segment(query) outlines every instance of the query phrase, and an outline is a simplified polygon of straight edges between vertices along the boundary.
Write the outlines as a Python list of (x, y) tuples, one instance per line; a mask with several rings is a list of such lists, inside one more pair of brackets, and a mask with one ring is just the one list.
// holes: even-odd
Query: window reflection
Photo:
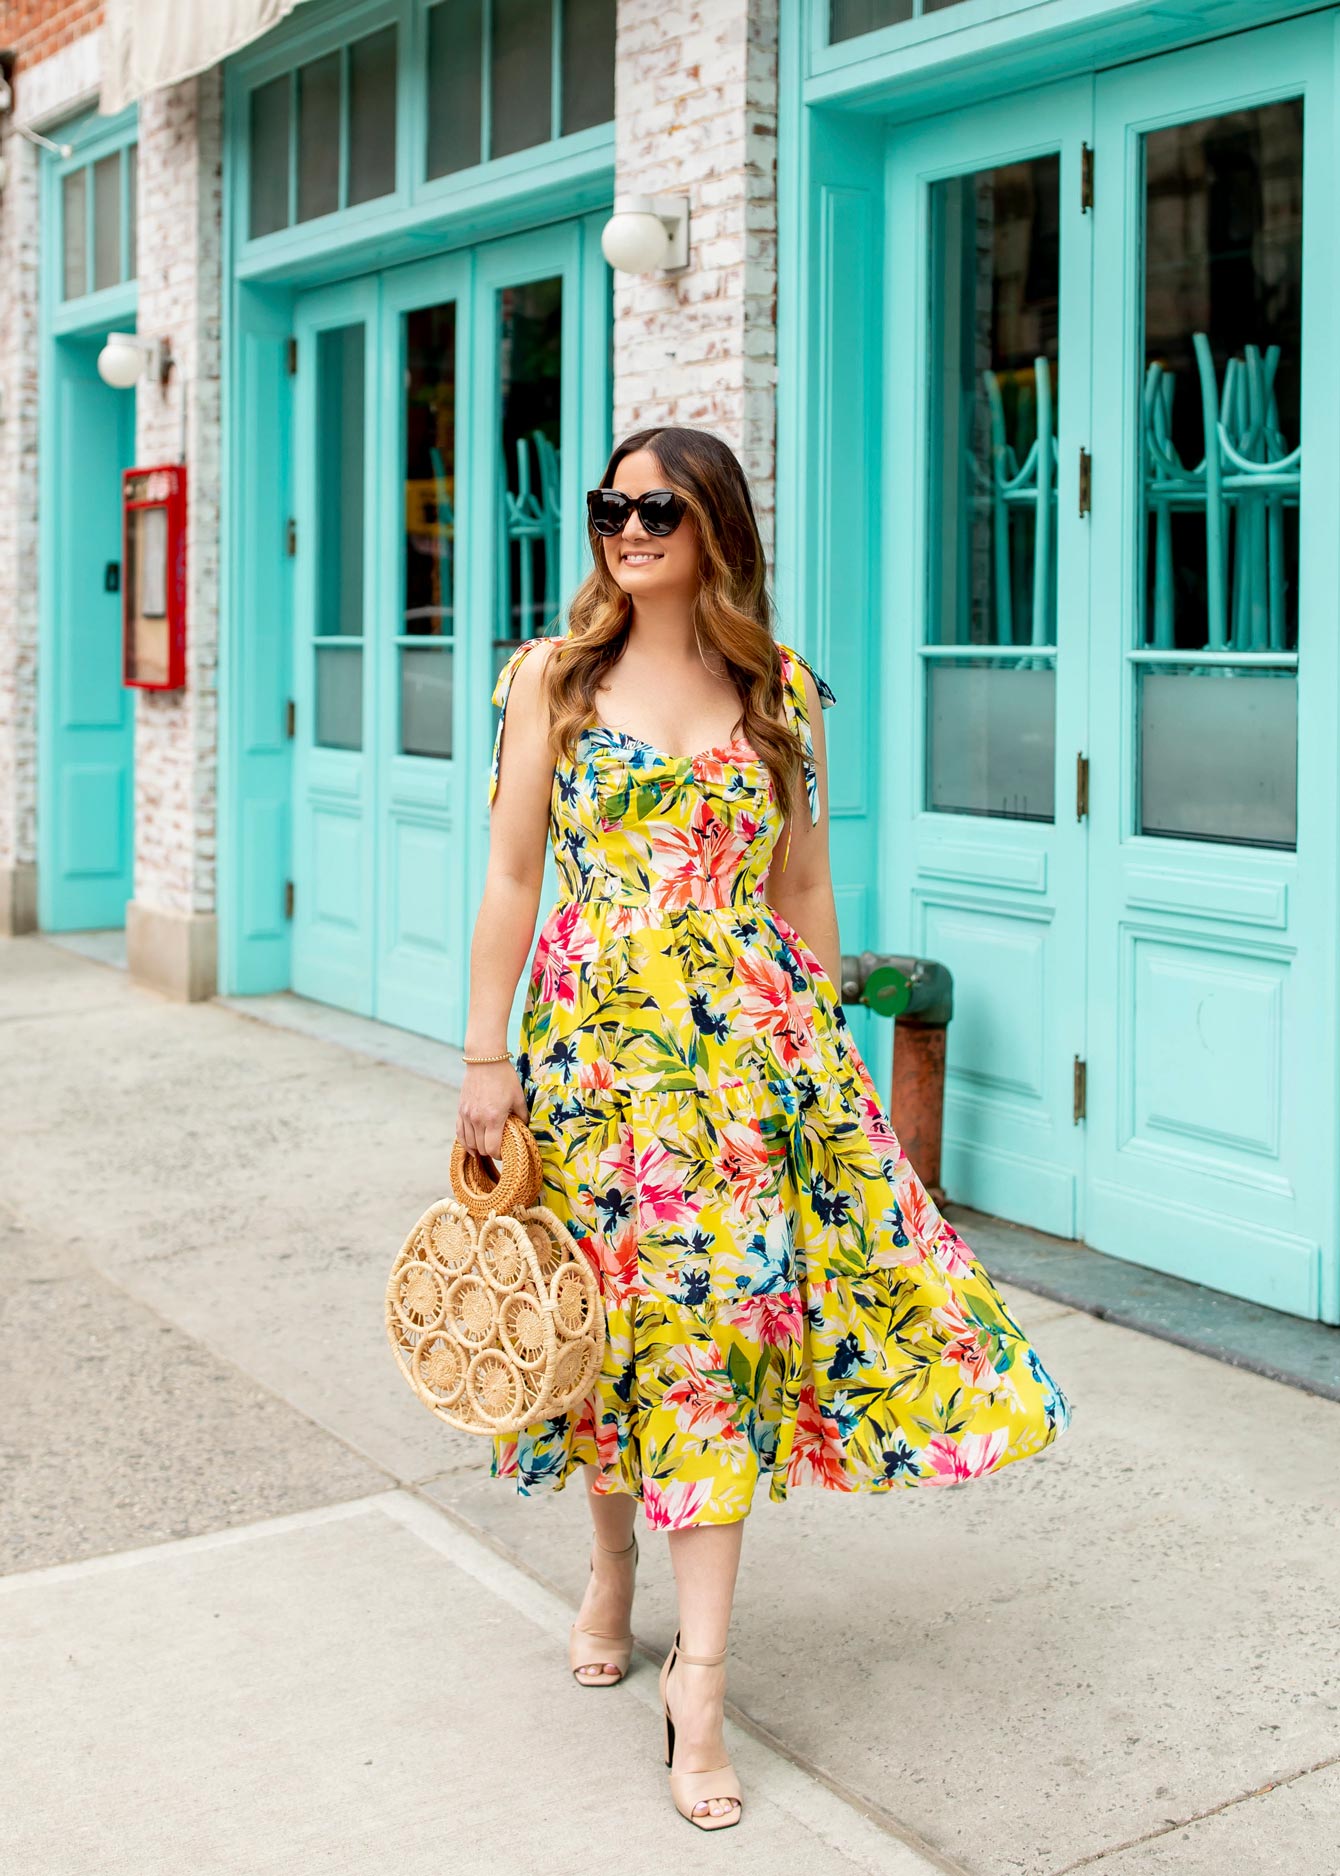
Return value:
[(1145, 643), (1158, 647), (1291, 651), (1297, 645), (1302, 233), (1302, 103), (1292, 100), (1161, 131), (1146, 137), (1145, 464), (1148, 522), (1145, 579)]
[(1142, 625), (1135, 653), (1142, 833), (1292, 848), (1296, 835), (1297, 676), (1301, 455), (1303, 107), (1298, 99), (1159, 130), (1144, 140), (1145, 237), (1144, 372), (1140, 413), (1144, 491)]
[(457, 405), (456, 359), (457, 307), (453, 300), (410, 312), (406, 318), (403, 622), (399, 647), (399, 747), (406, 754), (450, 760), (453, 752), (453, 691), (455, 618), (457, 470), (455, 452)]
[(404, 600), (404, 633), (450, 637), (454, 634), (456, 359), (456, 304), (451, 301), (412, 312), (406, 318), (406, 432)]
[(933, 188), (932, 427), (932, 638), (944, 643), (1003, 645), (1055, 643), (1056, 460), (1059, 275), (1059, 158), (1048, 157), (943, 181)]
[(501, 290), (499, 297), (499, 329), (501, 398), (500, 435), (501, 456), (498, 497), (499, 587), (495, 648), (499, 665), (517, 641), (540, 634), (559, 612), (562, 280), (551, 278)]
[(1059, 380), (1059, 158), (1054, 155), (944, 180), (931, 191), (930, 399), (926, 691), (926, 804), (934, 810), (1042, 820), (1053, 818), (1057, 541), (1057, 435)]

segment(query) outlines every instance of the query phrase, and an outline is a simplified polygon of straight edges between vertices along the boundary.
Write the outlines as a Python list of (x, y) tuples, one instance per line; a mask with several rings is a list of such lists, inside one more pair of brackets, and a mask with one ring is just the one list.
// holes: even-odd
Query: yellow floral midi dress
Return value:
[[(935, 1205), (902, 1150), (819, 959), (766, 900), (768, 870), (785, 821), (765, 765), (745, 740), (674, 758), (625, 733), (597, 724), (555, 768), (549, 826), (561, 893), (539, 932), (525, 1001), (518, 1066), (546, 1177), (542, 1199), (564, 1221), (599, 1275), (608, 1326), (603, 1367), (584, 1407), (492, 1441), (491, 1476), (513, 1479), (519, 1492), (562, 1487), (579, 1464), (599, 1466), (598, 1489), (639, 1495), (650, 1525), (670, 1529), (742, 1518), (761, 1479), (775, 1501), (801, 1483), (865, 1492), (970, 1480), (1046, 1448), (1069, 1423), (1069, 1406), (971, 1251)], [(781, 646), (786, 714), (803, 741), (808, 812), (817, 820), (819, 799), (800, 656)], [(515, 651), (497, 681), (491, 802), (499, 780), (508, 689), (533, 640)], [(834, 694), (811, 672), (825, 707)]]

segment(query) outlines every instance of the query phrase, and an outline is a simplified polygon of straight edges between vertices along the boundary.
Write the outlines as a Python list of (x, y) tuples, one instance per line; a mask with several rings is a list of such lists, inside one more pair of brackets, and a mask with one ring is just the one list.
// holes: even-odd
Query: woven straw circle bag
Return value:
[(433, 1204), (412, 1228), (392, 1268), (384, 1301), (387, 1332), (400, 1370), (421, 1401), (435, 1414), (460, 1429), (486, 1435), (506, 1434), (567, 1411), (588, 1395), (599, 1373), (604, 1347), (604, 1316), (596, 1275), (556, 1215), (536, 1202), (543, 1182), (539, 1154), (530, 1129), (513, 1114), (505, 1124), (500, 1167), (454, 1143), (451, 1164), (452, 1196)]

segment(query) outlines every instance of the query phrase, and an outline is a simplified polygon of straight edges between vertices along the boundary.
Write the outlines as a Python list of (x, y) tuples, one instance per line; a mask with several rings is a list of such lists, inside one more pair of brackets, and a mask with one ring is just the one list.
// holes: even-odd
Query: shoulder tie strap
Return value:
[[(813, 826), (820, 818), (818, 779), (809, 710), (803, 675), (808, 671), (816, 686), (821, 708), (826, 709), (836, 702), (836, 696), (827, 683), (802, 655), (789, 646), (779, 645), (782, 662), (784, 708), (787, 722), (799, 735), (802, 745), (806, 796)], [(791, 816), (789, 817), (787, 842), (782, 863), (784, 868), (789, 857)]]
[(507, 700), (514, 677), (526, 655), (539, 640), (531, 639), (520, 644), (511, 654), (498, 675), (492, 695), (492, 703), (500, 709), (493, 745), (488, 800), (491, 805), (496, 795), (499, 779), (503, 732)]

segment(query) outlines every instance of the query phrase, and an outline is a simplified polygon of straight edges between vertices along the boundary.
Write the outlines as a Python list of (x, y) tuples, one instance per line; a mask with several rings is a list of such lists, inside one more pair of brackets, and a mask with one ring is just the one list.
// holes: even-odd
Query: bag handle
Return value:
[(453, 1144), (450, 1171), (453, 1196), (473, 1218), (485, 1219), (492, 1213), (511, 1213), (534, 1205), (542, 1187), (542, 1169), (538, 1149), (529, 1127), (513, 1113), (504, 1122), (500, 1168), (491, 1158), (466, 1149), (459, 1139)]

